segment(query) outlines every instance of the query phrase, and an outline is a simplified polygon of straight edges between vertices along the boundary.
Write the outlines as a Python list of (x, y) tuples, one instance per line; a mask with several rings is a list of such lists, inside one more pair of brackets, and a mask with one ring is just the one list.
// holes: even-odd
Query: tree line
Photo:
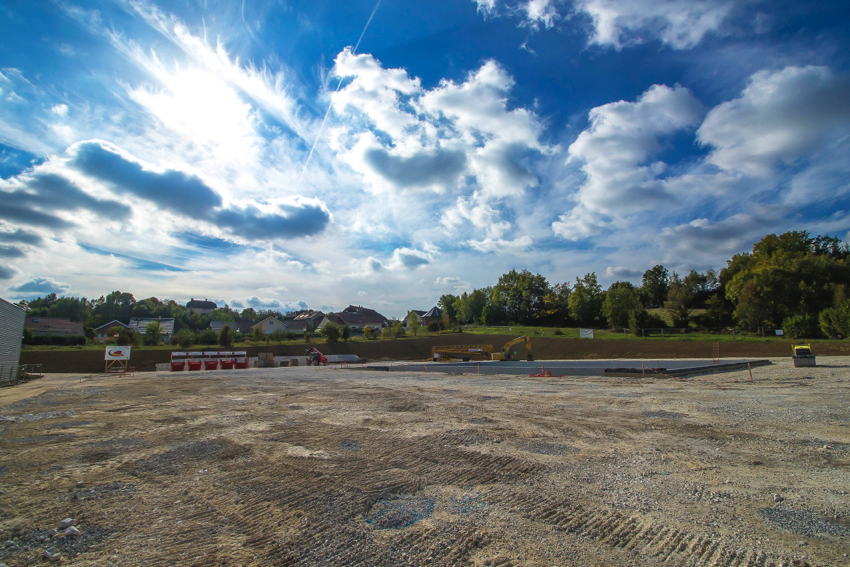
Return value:
[(618, 281), (603, 290), (594, 271), (570, 282), (551, 285), (543, 275), (513, 270), (501, 276), (495, 285), (459, 295), (445, 294), (438, 301), (449, 324), (573, 326), (643, 329), (668, 327), (667, 323), (650, 309), (667, 308), (675, 328), (693, 326), (711, 328), (735, 327), (751, 331), (766, 327), (782, 328), (799, 336), (842, 338), (850, 335), (850, 250), (840, 239), (828, 235), (811, 237), (807, 231), (791, 231), (780, 235), (769, 234), (755, 244), (752, 251), (734, 255), (721, 270), (692, 271), (680, 275), (659, 264), (644, 272), (640, 286)]

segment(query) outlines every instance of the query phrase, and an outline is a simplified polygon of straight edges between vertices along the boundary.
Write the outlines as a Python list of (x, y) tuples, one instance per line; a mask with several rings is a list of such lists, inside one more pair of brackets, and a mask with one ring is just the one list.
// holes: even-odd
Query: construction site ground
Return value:
[[(0, 391), (0, 558), (7, 566), (41, 563), (47, 549), (70, 565), (536, 566), (850, 565), (850, 359), (820, 356), (816, 368), (794, 368), (790, 358), (774, 359), (773, 365), (747, 370), (686, 379), (585, 377), (544, 378), (304, 367), (192, 373), (143, 373), (122, 377), (55, 374)], [(73, 518), (80, 535), (50, 533), (64, 518)]]

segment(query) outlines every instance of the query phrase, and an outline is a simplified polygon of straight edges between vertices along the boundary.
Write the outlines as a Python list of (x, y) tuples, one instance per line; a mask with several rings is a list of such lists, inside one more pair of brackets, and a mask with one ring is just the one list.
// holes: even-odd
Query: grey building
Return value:
[(26, 311), (23, 307), (11, 303), (0, 298), (0, 383), (17, 379), (24, 326), (26, 317)]

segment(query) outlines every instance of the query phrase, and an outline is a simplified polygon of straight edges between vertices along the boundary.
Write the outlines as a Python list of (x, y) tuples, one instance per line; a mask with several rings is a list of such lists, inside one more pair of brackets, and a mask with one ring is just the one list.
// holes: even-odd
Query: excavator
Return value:
[(501, 351), (492, 353), (492, 360), (505, 361), (514, 360), (510, 350), (514, 345), (525, 342), (527, 353), (526, 359), (529, 361), (533, 361), (530, 339), (528, 336), (522, 336), (517, 338), (516, 338), (509, 341), (505, 344)]

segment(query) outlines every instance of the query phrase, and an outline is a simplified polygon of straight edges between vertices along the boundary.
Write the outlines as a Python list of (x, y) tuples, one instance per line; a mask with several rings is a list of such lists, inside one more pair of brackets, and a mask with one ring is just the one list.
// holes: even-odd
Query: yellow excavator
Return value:
[(533, 361), (530, 339), (528, 336), (522, 336), (507, 342), (504, 346), (501, 351), (492, 353), (492, 360), (505, 361), (515, 360), (514, 359), (510, 349), (515, 345), (524, 342), (526, 347), (527, 353), (526, 359), (529, 361)]

